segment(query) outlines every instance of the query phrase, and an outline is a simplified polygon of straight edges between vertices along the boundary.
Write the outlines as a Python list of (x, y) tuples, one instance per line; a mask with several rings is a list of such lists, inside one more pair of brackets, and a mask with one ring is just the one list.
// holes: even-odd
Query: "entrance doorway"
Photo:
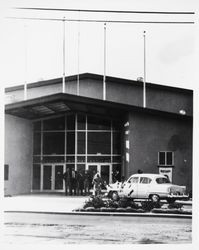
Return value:
[(112, 168), (111, 164), (107, 164), (97, 163), (93, 164), (92, 162), (92, 164), (88, 164), (87, 166), (87, 170), (88, 170), (92, 173), (92, 177), (93, 177), (95, 173), (99, 172), (100, 175), (103, 181), (106, 181), (107, 185), (108, 184), (112, 182)]
[(63, 175), (64, 171), (64, 165), (62, 164), (44, 164), (42, 165), (41, 174), (42, 172), (41, 179), (41, 190), (46, 191), (55, 191), (53, 192), (60, 191), (64, 191)]

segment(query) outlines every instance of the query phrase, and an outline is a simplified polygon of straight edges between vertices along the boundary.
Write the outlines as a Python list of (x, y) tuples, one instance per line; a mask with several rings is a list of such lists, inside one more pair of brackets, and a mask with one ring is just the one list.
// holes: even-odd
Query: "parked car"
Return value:
[(112, 198), (115, 199), (123, 197), (129, 197), (133, 199), (149, 199), (154, 202), (158, 202), (160, 200), (164, 200), (166, 199), (169, 203), (174, 201), (178, 199), (187, 199), (189, 195), (186, 195), (186, 187), (177, 185), (170, 183), (169, 179), (163, 175), (157, 174), (146, 174), (135, 174), (130, 176), (128, 180), (123, 183), (119, 182), (114, 183), (107, 186), (107, 195)]

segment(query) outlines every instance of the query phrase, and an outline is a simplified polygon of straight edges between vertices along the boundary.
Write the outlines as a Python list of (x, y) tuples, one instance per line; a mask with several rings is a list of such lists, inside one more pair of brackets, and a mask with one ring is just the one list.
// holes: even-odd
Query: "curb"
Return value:
[(78, 212), (54, 212), (36, 211), (4, 211), (4, 213), (28, 213), (39, 214), (43, 214), (62, 215), (83, 215), (102, 216), (113, 216), (132, 217), (144, 217), (169, 218), (175, 218), (188, 219), (192, 219), (192, 215), (186, 214), (175, 214), (157, 213), (132, 213), (124, 212), (126, 213), (118, 212)]

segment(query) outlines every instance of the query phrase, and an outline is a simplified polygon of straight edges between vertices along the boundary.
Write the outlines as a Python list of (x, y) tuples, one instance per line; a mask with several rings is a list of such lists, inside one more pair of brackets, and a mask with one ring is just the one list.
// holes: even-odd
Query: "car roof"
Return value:
[(140, 174), (134, 174), (129, 177), (148, 177), (151, 178), (149, 177), (153, 178), (162, 177), (166, 178), (164, 175), (160, 174), (155, 174), (147, 173), (144, 173)]

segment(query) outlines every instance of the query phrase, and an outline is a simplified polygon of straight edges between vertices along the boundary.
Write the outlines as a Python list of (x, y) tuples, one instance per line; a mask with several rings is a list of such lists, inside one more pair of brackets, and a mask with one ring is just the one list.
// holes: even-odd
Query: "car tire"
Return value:
[(159, 202), (160, 198), (157, 194), (154, 194), (150, 196), (150, 199), (155, 203)]
[(118, 192), (117, 191), (113, 191), (115, 192), (112, 192), (111, 197), (112, 200), (117, 201), (119, 198)]
[(167, 198), (167, 202), (170, 204), (174, 203), (175, 202), (175, 198)]

